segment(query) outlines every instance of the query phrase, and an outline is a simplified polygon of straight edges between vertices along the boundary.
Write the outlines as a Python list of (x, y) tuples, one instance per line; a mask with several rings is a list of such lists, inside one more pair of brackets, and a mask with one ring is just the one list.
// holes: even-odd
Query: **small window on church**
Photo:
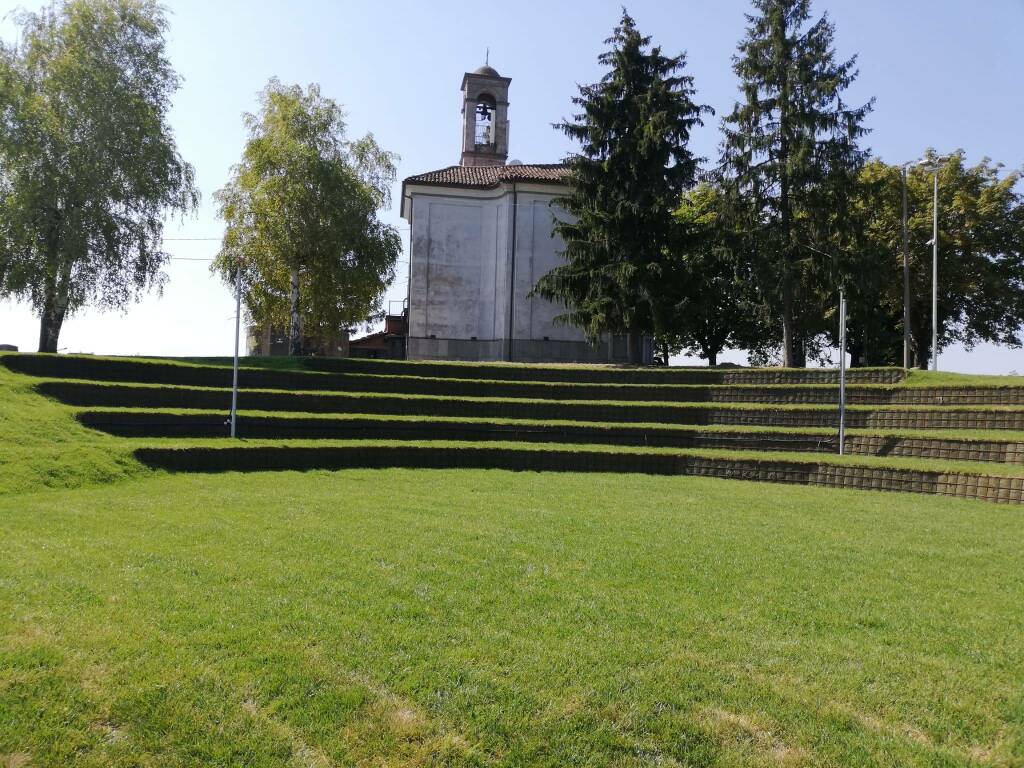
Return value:
[(474, 143), (478, 146), (489, 146), (495, 144), (495, 138), (494, 131), (496, 106), (494, 98), (487, 94), (483, 94), (478, 97), (476, 107), (475, 139)]

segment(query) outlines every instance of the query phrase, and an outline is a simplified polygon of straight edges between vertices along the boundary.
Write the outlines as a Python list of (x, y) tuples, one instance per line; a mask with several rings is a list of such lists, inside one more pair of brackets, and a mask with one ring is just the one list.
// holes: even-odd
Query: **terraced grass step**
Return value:
[[(519, 381), (639, 384), (838, 384), (838, 371), (831, 369), (725, 368), (637, 368), (602, 366), (565, 365), (561, 366), (493, 363), (456, 363), (448, 362), (310, 358), (304, 364), (312, 370), (386, 375)], [(852, 383), (897, 383), (905, 378), (904, 370), (896, 368), (858, 368), (850, 371), (848, 381)]]
[[(67, 378), (93, 381), (225, 388), (232, 385), (232, 372), (231, 367), (133, 359), (67, 355), (31, 354), (0, 354), (0, 362), (14, 372), (41, 378)], [(280, 370), (242, 367), (239, 374), (239, 388), (253, 388), (310, 391), (343, 389), (347, 377), (300, 370)]]
[(773, 458), (759, 459), (680, 453), (655, 453), (569, 449), (399, 445), (355, 445), (322, 447), (274, 446), (242, 447), (138, 448), (134, 455), (148, 466), (176, 471), (198, 472), (382, 468), (459, 468), (578, 472), (611, 472), (701, 476), (767, 482), (947, 495), (1003, 503), (1024, 504), (1024, 477), (876, 467), (861, 465)]
[[(417, 378), (534, 383), (665, 385), (701, 385), (838, 384), (838, 372), (830, 369), (779, 369), (629, 368), (575, 365), (555, 366), (478, 363), (442, 363), (310, 358), (297, 358), (292, 369), (262, 367), (265, 358), (243, 358), (239, 385), (253, 388), (324, 389), (323, 381), (355, 375), (379, 376), (389, 379), (405, 377)], [(203, 386), (224, 386), (231, 376), (228, 362), (222, 358), (210, 358), (207, 365), (199, 357), (190, 362), (147, 359), (97, 357), (84, 355), (2, 354), (0, 360), (11, 370), (36, 376), (145, 383), (158, 383)], [(904, 371), (895, 368), (853, 369), (849, 375), (849, 383), (893, 384), (904, 380)]]
[[(519, 381), (495, 381), (480, 379), (430, 378), (359, 373), (336, 374), (242, 368), (239, 377), (239, 388), (313, 392), (340, 392), (560, 400), (586, 400), (642, 402), (751, 403), (782, 404), (837, 404), (839, 394), (836, 385), (807, 384), (763, 385), (739, 384), (611, 384)], [(231, 383), (230, 371), (222, 367), (50, 355), (24, 355), (0, 357), (11, 370), (38, 377), (129, 383), (140, 383), (223, 388)], [(1024, 386), (986, 386), (908, 387), (900, 385), (851, 385), (846, 392), (849, 405), (1024, 405)]]
[[(579, 424), (533, 422), (525, 423), (498, 423), (486, 421), (452, 421), (421, 419), (386, 419), (365, 417), (323, 418), (304, 416), (273, 416), (240, 414), (236, 432), (241, 439), (248, 439), (462, 441), (485, 441), (580, 444), (829, 453), (838, 453), (838, 435), (760, 430), (737, 431), (643, 425)], [(846, 435), (846, 452), (859, 455), (908, 457), (959, 461), (993, 462), (1024, 465), (1024, 440), (972, 440), (891, 435)], [(79, 412), (76, 417), (83, 425), (122, 437), (152, 437), (203, 438), (228, 437), (228, 423), (223, 413), (181, 413), (107, 410)]]
[[(832, 427), (838, 425), (837, 409), (825, 406), (790, 406), (716, 405), (508, 399), (483, 399), (412, 396), (306, 393), (254, 390), (245, 392), (239, 406), (246, 410), (304, 413), (386, 414), (449, 417), (584, 421), (593, 422), (744, 425), (778, 427)], [(40, 393), (77, 407), (173, 408), (226, 411), (230, 405), (230, 390), (132, 385), (103, 384), (69, 381), (43, 381), (35, 386)], [(882, 430), (925, 429), (1024, 430), (1024, 408), (978, 408), (870, 407), (861, 406), (847, 409), (847, 427)]]

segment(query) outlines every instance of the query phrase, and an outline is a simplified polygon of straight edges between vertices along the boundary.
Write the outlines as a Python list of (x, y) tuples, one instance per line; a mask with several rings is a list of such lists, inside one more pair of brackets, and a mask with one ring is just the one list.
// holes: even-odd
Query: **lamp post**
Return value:
[(903, 164), (901, 168), (902, 194), (902, 252), (904, 305), (903, 312), (903, 369), (910, 369), (910, 285), (908, 227), (908, 202), (907, 183), (908, 163)]
[[(845, 426), (846, 404), (846, 378), (847, 368), (846, 364), (847, 334), (847, 307), (845, 289), (845, 282), (841, 282), (839, 290), (839, 422), (838, 452), (842, 456), (845, 452)], [(828, 258), (833, 264), (837, 264), (837, 259), (829, 253), (804, 243), (799, 243), (805, 248)]]
[(235, 291), (236, 307), (233, 370), (232, 393), (230, 419), (230, 437), (235, 439), (237, 430), (237, 408), (238, 386), (239, 352), (240, 320), (241, 292), (241, 264), (240, 259), (236, 266)]
[(938, 371), (938, 176), (941, 164), (949, 159), (949, 154), (932, 158), (924, 158), (918, 164), (933, 173), (933, 236), (929, 244), (933, 249), (932, 292), (932, 371)]
[(931, 243), (933, 247), (932, 299), (932, 367), (933, 371), (938, 371), (938, 316), (937, 312), (938, 292), (938, 166), (936, 165), (933, 171), (934, 192), (933, 197), (933, 237)]
[(846, 317), (847, 311), (845, 295), (845, 290), (841, 287), (839, 293), (839, 313), (840, 317), (839, 336), (840, 368), (839, 421), (839, 455), (845, 455), (845, 422), (846, 400)]

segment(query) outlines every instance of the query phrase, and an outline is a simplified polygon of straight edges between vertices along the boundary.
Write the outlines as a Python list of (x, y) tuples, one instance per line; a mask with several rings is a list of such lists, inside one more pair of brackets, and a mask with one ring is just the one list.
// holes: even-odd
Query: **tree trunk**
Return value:
[(663, 365), (667, 367), (669, 365), (670, 357), (670, 346), (666, 343), (662, 345), (661, 354), (662, 352)]
[(58, 347), (59, 335), (64, 317), (62, 313), (57, 310), (55, 297), (49, 291), (45, 298), (43, 309), (40, 315), (40, 330), (38, 352), (43, 353), (57, 353)]
[(847, 324), (847, 345), (845, 350), (839, 350), (841, 354), (848, 353), (849, 357), (849, 368), (861, 367), (868, 364), (869, 355), (867, 349), (867, 335), (866, 331), (856, 330), (862, 326), (857, 325), (851, 332), (849, 321)]
[(793, 354), (794, 367), (799, 368), (805, 368), (807, 365), (807, 347), (805, 337), (801, 334), (794, 333)]
[(717, 365), (717, 351), (709, 348), (704, 348), (704, 355), (708, 362), (709, 367), (713, 367)]
[(302, 353), (302, 338), (300, 324), (299, 297), (299, 273), (297, 269), (292, 269), (290, 275), (290, 311), (289, 334), (289, 355), (294, 356), (300, 356)]
[(921, 370), (928, 370), (931, 356), (934, 352), (931, 348), (931, 340), (930, 335), (925, 338), (912, 338), (913, 344), (913, 364)]
[(930, 352), (921, 350), (919, 348), (914, 361), (917, 368), (923, 371), (927, 371), (929, 369), (930, 359)]
[(782, 319), (782, 326), (783, 336), (782, 347), (783, 359), (782, 361), (783, 367), (790, 368), (799, 367), (795, 353), (796, 345), (794, 322), (791, 299), (787, 298), (783, 299)]
[(641, 365), (643, 362), (642, 355), (641, 332), (632, 330), (627, 333), (627, 350), (628, 362), (632, 365)]
[(70, 266), (61, 268), (61, 273), (56, 281), (48, 282), (44, 290), (44, 303), (40, 318), (40, 331), (38, 351), (42, 353), (57, 353), (59, 336), (67, 312), (70, 284)]
[[(795, 244), (792, 229), (792, 212), (790, 206), (790, 190), (791, 180), (789, 175), (790, 141), (791, 126), (789, 122), (789, 111), (791, 92), (788, 66), (781, 69), (782, 80), (779, 89), (779, 145), (777, 161), (779, 170), (779, 206), (782, 240), (782, 307), (783, 343), (783, 366), (787, 368), (802, 367), (798, 353), (794, 315), (794, 272), (793, 268)], [(785, 28), (781, 32), (785, 58), (789, 60), (791, 55), (785, 40)]]

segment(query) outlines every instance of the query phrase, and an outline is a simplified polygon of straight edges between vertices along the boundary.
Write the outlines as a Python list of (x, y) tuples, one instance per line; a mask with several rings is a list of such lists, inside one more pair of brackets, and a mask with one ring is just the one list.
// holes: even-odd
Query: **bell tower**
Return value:
[(465, 73), (461, 88), (463, 96), (463, 135), (461, 161), (461, 166), (482, 166), (505, 165), (508, 155), (509, 122), (508, 117), (508, 89), (512, 78), (501, 77), (497, 71), (486, 64), (473, 71)]

